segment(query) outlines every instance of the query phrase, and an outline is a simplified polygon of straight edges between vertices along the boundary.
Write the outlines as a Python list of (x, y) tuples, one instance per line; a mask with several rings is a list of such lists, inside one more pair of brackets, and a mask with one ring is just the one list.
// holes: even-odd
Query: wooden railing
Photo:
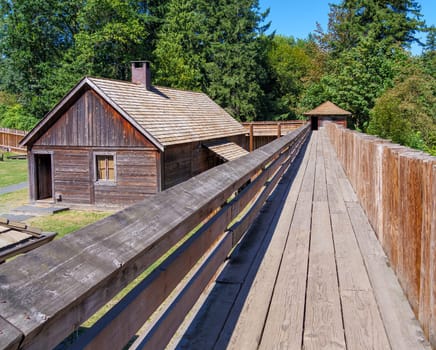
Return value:
[(9, 149), (13, 151), (25, 152), (26, 148), (20, 147), (19, 143), (27, 133), (27, 132), (19, 130), (4, 128), (0, 128), (0, 150), (1, 148), (5, 149)]
[(252, 151), (270, 142), (276, 138), (280, 137), (307, 124), (307, 120), (293, 120), (291, 121), (266, 121), (246, 122), (242, 123), (247, 132), (249, 139), (249, 150)]
[[(50, 349), (62, 341), (134, 279), (163, 256), (168, 255), (146, 278), (79, 338), (73, 347), (91, 349), (121, 349), (158, 308), (158, 317), (152, 322), (143, 342), (146, 348), (155, 349), (163, 348), (226, 258), (254, 220), (271, 192), (300, 149), (311, 131), (305, 126), (245, 156), (212, 169), (111, 216), (0, 266), (0, 348)], [(172, 253), (168, 253), (179, 241), (180, 245)], [(187, 239), (187, 233), (195, 232)]]
[(287, 133), (296, 129), (306, 124), (308, 122), (305, 120), (293, 120), (289, 121), (268, 121), (246, 122), (241, 123), (246, 129), (248, 133), (252, 128), (254, 136), (276, 136), (280, 135), (281, 136), (287, 134)]
[(393, 144), (385, 140), (355, 132), (329, 123), (327, 129), (338, 156), (380, 241), (399, 280), (417, 318), (420, 322), (433, 347), (436, 348), (436, 158), (412, 149)]

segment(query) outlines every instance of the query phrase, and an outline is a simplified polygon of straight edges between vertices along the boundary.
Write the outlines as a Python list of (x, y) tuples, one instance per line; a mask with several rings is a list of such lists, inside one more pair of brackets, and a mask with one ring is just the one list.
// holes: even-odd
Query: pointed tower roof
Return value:
[(309, 116), (351, 116), (351, 113), (337, 106), (333, 103), (329, 101), (326, 101), (314, 109), (308, 112), (304, 113), (304, 115)]

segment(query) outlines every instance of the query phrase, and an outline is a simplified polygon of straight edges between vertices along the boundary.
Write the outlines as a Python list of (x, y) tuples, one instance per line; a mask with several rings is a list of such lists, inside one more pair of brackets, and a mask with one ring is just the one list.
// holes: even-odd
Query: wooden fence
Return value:
[(412, 149), (393, 144), (385, 140), (355, 132), (330, 124), (327, 128), (331, 141), (358, 196), (399, 280), (416, 316), (420, 322), (433, 347), (436, 348), (436, 158)]
[[(0, 348), (49, 349), (61, 342), (129, 283), (163, 256), (177, 243), (182, 244), (173, 252), (138, 285), (82, 336), (74, 346), (81, 349), (121, 349), (158, 308), (158, 317), (151, 322), (146, 337), (146, 348), (153, 349), (163, 348), (233, 248), (254, 220), (271, 192), (300, 149), (311, 131), (305, 126), (239, 159), (223, 164), (100, 221), (0, 266)], [(189, 232), (195, 229), (195, 233), (183, 242)]]
[(27, 132), (19, 130), (4, 128), (0, 128), (0, 149), (2, 148), (20, 152), (26, 152), (26, 148), (21, 147), (20, 148), (19, 143), (27, 133)]
[(246, 130), (249, 138), (249, 150), (252, 151), (267, 144), (275, 139), (284, 135), (308, 123), (306, 120), (293, 120), (291, 121), (269, 121), (247, 122), (242, 123)]

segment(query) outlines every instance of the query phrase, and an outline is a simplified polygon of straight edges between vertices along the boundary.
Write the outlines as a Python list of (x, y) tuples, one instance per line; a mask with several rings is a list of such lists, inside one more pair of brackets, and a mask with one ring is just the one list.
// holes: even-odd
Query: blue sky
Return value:
[[(270, 7), (270, 13), (267, 20), (272, 22), (270, 29), (276, 31), (276, 33), (297, 38), (306, 38), (308, 34), (316, 29), (316, 22), (320, 23), (324, 31), (327, 27), (329, 8), (329, 3), (340, 3), (340, 0), (259, 0), (262, 11)], [(421, 12), (427, 25), (436, 25), (436, 0), (416, 0), (421, 6)], [(413, 54), (418, 54), (422, 51), (415, 45), (412, 49)]]

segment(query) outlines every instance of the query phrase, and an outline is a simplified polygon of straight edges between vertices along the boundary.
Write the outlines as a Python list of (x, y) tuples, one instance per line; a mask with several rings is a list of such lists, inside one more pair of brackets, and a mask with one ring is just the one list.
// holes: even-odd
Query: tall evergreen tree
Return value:
[(422, 58), (422, 62), (427, 73), (436, 79), (436, 26), (432, 26), (427, 29), (428, 31), (427, 40), (423, 51)]
[(143, 50), (147, 47), (148, 32), (145, 27), (149, 16), (142, 11), (141, 2), (120, 0), (87, 0), (86, 4), (79, 12), (78, 16), (80, 31), (75, 37), (76, 43), (74, 52), (75, 56), (75, 64), (80, 66), (83, 74), (94, 75), (111, 78), (126, 79), (128, 74), (129, 61), (141, 58), (147, 53)]
[(231, 114), (241, 120), (252, 120), (258, 118), (258, 113), (263, 102), (264, 96), (261, 86), (266, 77), (266, 48), (260, 38), (269, 25), (262, 25), (268, 13), (260, 13), (258, 0), (220, 0), (215, 2), (215, 6), (209, 6), (208, 25), (211, 39), (208, 55), (208, 62), (206, 67), (208, 84), (207, 93)]
[(74, 45), (74, 37), (78, 31), (77, 12), (84, 2), (73, 0), (60, 1), (54, 0), (19, 0), (13, 1), (1, 0), (0, 5), (0, 61), (1, 89), (17, 94), (20, 102), (24, 104), (27, 111), (35, 115), (42, 115), (45, 111), (45, 107), (40, 99), (41, 94), (47, 87), (44, 83), (44, 77), (50, 70), (57, 66), (62, 59), (64, 52)]
[(328, 49), (334, 53), (339, 53), (357, 46), (364, 38), (371, 36), (375, 42), (384, 42), (387, 46), (392, 45), (399, 45), (405, 48), (409, 47), (412, 42), (418, 41), (415, 37), (415, 32), (424, 30), (424, 21), (421, 20), (420, 5), (414, 0), (344, 0), (340, 3), (330, 5), (329, 21), (327, 33), (321, 33), (321, 41)]
[(201, 0), (171, 0), (169, 4), (165, 22), (161, 29), (158, 43), (155, 52), (157, 76), (157, 81), (163, 84), (178, 87), (205, 91), (225, 109), (235, 117), (241, 119), (252, 119), (256, 117), (262, 103), (263, 95), (261, 83), (265, 76), (264, 62), (266, 53), (265, 48), (260, 37), (265, 29), (261, 24), (266, 15), (259, 12), (258, 2), (253, 0), (217, 0), (209, 2)]
[(384, 91), (392, 86), (393, 80), (407, 56), (404, 50), (415, 40), (414, 35), (416, 31), (422, 30), (424, 24), (420, 19), (420, 6), (413, 0), (343, 0), (339, 5), (331, 5), (330, 19), (328, 31), (318, 36), (320, 43), (330, 54), (329, 72), (317, 87), (311, 88), (305, 97), (305, 101), (314, 101), (313, 93), (320, 93), (327, 98), (349, 110), (353, 113), (354, 123), (357, 127), (365, 129), (369, 120), (369, 112), (374, 107), (375, 101)]
[(206, 2), (195, 0), (171, 0), (168, 5), (165, 21), (158, 35), (158, 39), (155, 51), (156, 82), (163, 85), (172, 87), (195, 90), (205, 90), (205, 84), (204, 69), (206, 57), (206, 45), (208, 45), (208, 33), (206, 25), (207, 18), (206, 13)]

